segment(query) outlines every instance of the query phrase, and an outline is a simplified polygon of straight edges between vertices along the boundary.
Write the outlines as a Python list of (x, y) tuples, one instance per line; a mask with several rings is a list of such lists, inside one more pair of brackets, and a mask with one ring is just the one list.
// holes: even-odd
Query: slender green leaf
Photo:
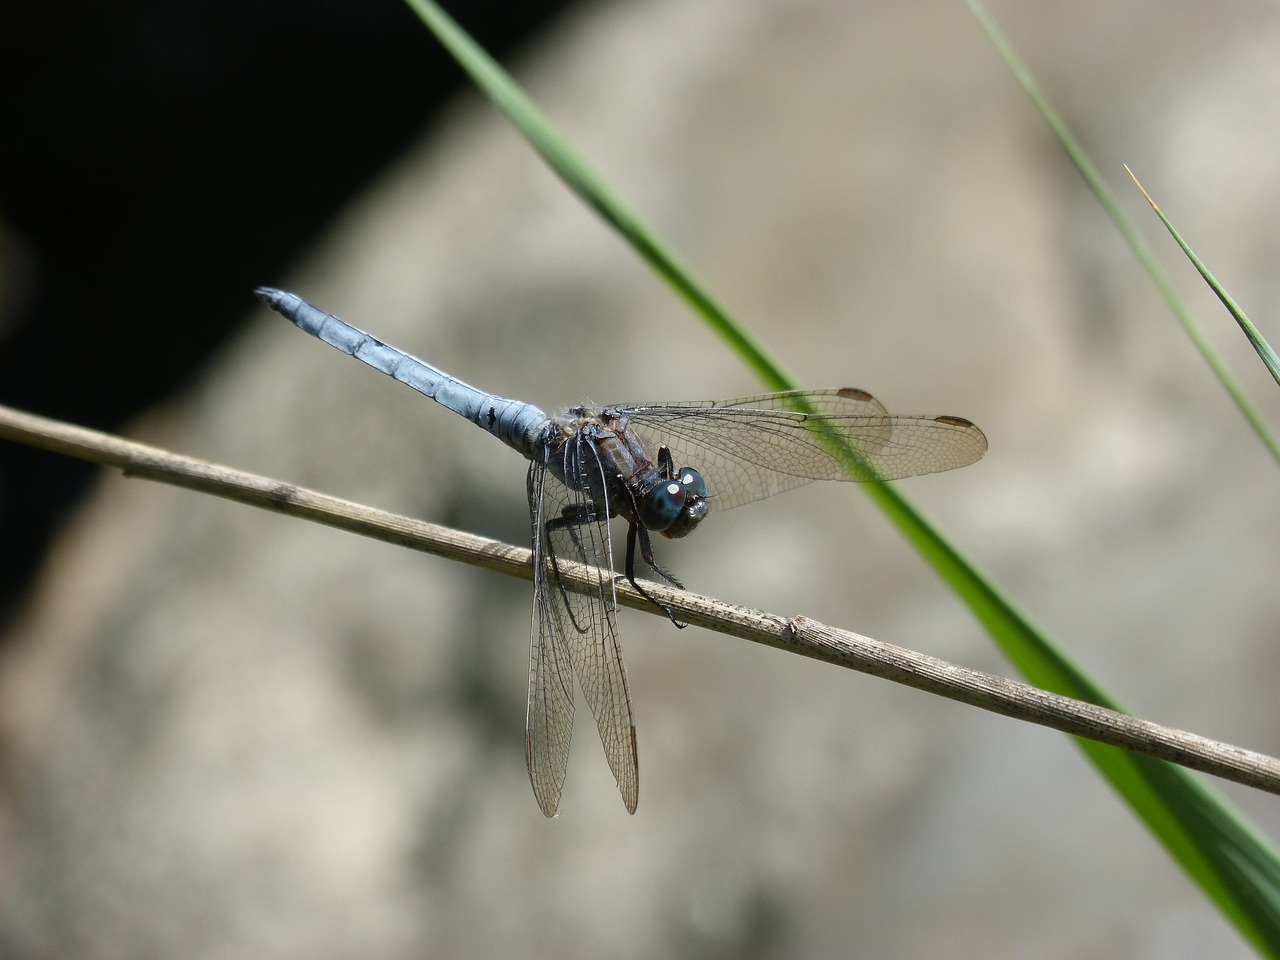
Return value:
[(1126, 164), (1126, 170), (1163, 224), (1210, 287), (1234, 318), (1276, 381), (1280, 385), (1280, 360), (1273, 349), (1243, 311), (1189, 246)]
[(1186, 334), (1258, 437), (1276, 459), (1280, 462), (1280, 443), (1271, 433), (1220, 355), (1212, 346), (1181, 299), (1137, 230), (1125, 215), (1115, 197), (1080, 144), (1049, 102), (1033, 76), (979, 0), (965, 1), (997, 50), (1037, 108), (1082, 178), (1110, 218), (1158, 289)]
[[(1254, 945), (1280, 957), (1280, 855), (1198, 777), (1172, 765), (1080, 740), (1085, 753), (1182, 866)], [(568, 186), (607, 222), (716, 330), (770, 389), (795, 389), (794, 381), (703, 287), (670, 248), (663, 244), (564, 140), (509, 76), (431, 0), (406, 0), (437, 37)], [(860, 485), (967, 605), (1019, 670), (1031, 681), (1044, 688), (1118, 709), (1118, 703), (1063, 653), (981, 571), (946, 540), (894, 486), (875, 482)]]

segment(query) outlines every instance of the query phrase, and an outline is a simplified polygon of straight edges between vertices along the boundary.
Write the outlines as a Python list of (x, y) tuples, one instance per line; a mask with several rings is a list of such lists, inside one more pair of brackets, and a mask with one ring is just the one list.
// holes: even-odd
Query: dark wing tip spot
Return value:
[(869, 401), (874, 399), (871, 393), (861, 389), (849, 387), (844, 387), (837, 390), (837, 395), (844, 398), (862, 401)]

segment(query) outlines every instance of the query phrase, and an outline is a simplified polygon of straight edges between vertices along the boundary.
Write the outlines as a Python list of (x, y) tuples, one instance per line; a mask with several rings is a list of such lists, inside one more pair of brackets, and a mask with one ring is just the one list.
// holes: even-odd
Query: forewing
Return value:
[[(535, 529), (541, 584), (536, 587), (534, 667), (531, 682), (530, 721), (534, 720), (534, 695), (539, 686), (539, 646), (543, 674), (549, 674), (547, 663), (555, 662), (557, 697), (561, 691), (569, 699), (571, 728), (572, 693), (569, 672), (576, 675), (594, 717), (606, 756), (628, 811), (634, 812), (638, 799), (638, 767), (634, 719), (615, 616), (616, 609), (607, 504), (594, 504), (584, 490), (564, 485), (546, 470), (541, 470), (538, 513), (543, 521)], [(581, 476), (585, 470), (600, 470), (589, 441), (579, 438), (561, 449), (566, 477)], [(560, 572), (575, 562), (592, 570), (590, 588), (585, 592), (571, 591), (561, 583)], [(555, 796), (557, 800), (564, 778), (563, 763), (556, 768)], [(564, 730), (563, 752), (567, 760), (569, 729)], [(534, 756), (536, 740), (531, 736), (530, 758)], [(530, 759), (531, 778), (535, 763)]]
[(565, 640), (565, 612), (557, 596), (558, 586), (544, 528), (547, 485), (560, 486), (555, 479), (548, 477), (545, 466), (535, 461), (530, 466), (528, 484), (533, 533), (534, 601), (530, 650), (530, 672), (526, 728), (526, 760), (533, 791), (543, 813), (549, 818), (555, 815), (565, 780), (574, 718), (573, 671)]
[(836, 390), (790, 391), (728, 400), (661, 404), (623, 405), (617, 409), (630, 419), (652, 458), (661, 444), (670, 447), (677, 466), (691, 466), (704, 473), (713, 509), (724, 510), (818, 480), (891, 480), (953, 469), (977, 461), (988, 448), (981, 429), (963, 418), (948, 416), (890, 416), (882, 404), (865, 391), (848, 388)]

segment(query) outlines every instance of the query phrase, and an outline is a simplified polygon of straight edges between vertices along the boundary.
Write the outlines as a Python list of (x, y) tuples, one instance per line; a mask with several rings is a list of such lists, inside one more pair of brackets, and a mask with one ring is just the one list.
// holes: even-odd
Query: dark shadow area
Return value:
[[(333, 215), (426, 128), (449, 95), (468, 81), (409, 9), (398, 1), (322, 0), (307, 3), (139, 0), (104, 4), (6, 4), (0, 15), (0, 302), (0, 402), (110, 431), (186, 383), (252, 304), (253, 286), (276, 279)], [(48, 538), (94, 474), (92, 466), (6, 442), (0, 444), (0, 615), (7, 616), (36, 572)], [(489, 50), (500, 57), (567, 6), (567, 0), (512, 4), (491, 0), (457, 0), (445, 6)]]

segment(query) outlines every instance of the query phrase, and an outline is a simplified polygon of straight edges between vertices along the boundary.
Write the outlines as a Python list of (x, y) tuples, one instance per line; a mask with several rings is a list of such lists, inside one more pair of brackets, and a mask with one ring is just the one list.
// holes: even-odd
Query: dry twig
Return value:
[[(648, 582), (645, 589), (690, 624), (866, 673), (998, 713), (1158, 758), (1273, 793), (1280, 793), (1280, 760), (1043, 690), (1025, 683), (967, 668), (801, 617), (788, 618)], [(374, 509), (269, 478), (180, 455), (110, 435), (0, 406), (0, 437), (123, 470), (124, 474), (160, 481), (314, 521), (527, 580), (532, 578), (530, 550)], [(586, 589), (594, 582), (580, 565), (561, 562), (560, 573), (569, 587)], [(624, 581), (617, 585), (622, 604), (653, 613), (660, 612)]]

